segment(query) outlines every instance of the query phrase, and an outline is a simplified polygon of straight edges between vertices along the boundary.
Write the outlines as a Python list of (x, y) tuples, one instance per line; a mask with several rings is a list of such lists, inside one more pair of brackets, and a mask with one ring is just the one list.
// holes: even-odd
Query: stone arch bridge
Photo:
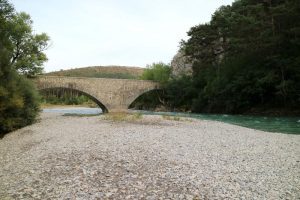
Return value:
[(88, 96), (95, 101), (104, 112), (112, 111), (113, 112), (127, 110), (131, 103), (137, 98), (144, 93), (152, 90), (159, 89), (159, 85), (157, 82), (140, 80), (120, 79), (98, 78), (76, 77), (50, 76), (39, 76), (34, 79), (34, 81), (38, 89), (38, 90), (42, 90), (62, 88), (70, 89), (78, 91)]

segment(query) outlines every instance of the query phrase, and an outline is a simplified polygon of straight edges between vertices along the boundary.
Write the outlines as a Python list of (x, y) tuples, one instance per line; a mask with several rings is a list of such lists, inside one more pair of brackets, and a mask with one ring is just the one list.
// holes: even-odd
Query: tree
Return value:
[(300, 112), (300, 70), (299, 66), (300, 56), (300, 23), (298, 19), (300, 18), (300, 7), (299, 0), (263, 0), (259, 1), (251, 0), (237, 0), (230, 6), (222, 6), (214, 13), (210, 22), (192, 27), (188, 33), (190, 37), (187, 41), (183, 42), (181, 48), (185, 54), (190, 59), (193, 66), (193, 79), (192, 83), (198, 92), (198, 97), (193, 100), (192, 110), (196, 112), (218, 112), (241, 113), (254, 108), (263, 108), (267, 109), (278, 108)]
[(6, 133), (34, 122), (39, 110), (39, 98), (37, 92), (31, 82), (23, 75), (34, 75), (42, 70), (41, 66), (46, 59), (45, 55), (42, 51), (46, 48), (49, 38), (46, 34), (36, 35), (32, 33), (32, 22), (28, 14), (22, 13), (16, 13), (12, 5), (6, 0), (0, 0), (0, 134)]
[(13, 52), (11, 60), (11, 64), (19, 73), (27, 75), (35, 75), (42, 72), (43, 69), (42, 66), (45, 61), (47, 61), (47, 56), (42, 52), (47, 49), (48, 45), (49, 37), (45, 33), (39, 34), (33, 34), (32, 27), (32, 21), (29, 15), (23, 12), (15, 14), (10, 22), (11, 29), (10, 30), (10, 38), (12, 45)]
[(163, 84), (167, 83), (170, 78), (171, 73), (171, 69), (170, 66), (161, 62), (157, 63), (153, 63), (152, 65), (148, 65), (141, 77), (141, 79), (146, 80), (151, 80), (161, 82), (159, 83)]
[[(300, 115), (300, 5), (299, 0), (237, 0), (230, 6), (222, 6), (213, 14), (210, 23), (196, 25), (188, 31), (189, 40), (181, 42), (180, 52), (184, 52), (184, 57), (188, 58), (193, 70), (192, 77), (172, 78), (166, 78), (163, 68), (154, 65), (145, 71), (142, 78), (152, 80), (163, 81), (164, 88), (159, 97), (165, 106), (172, 110), (214, 113), (260, 113), (269, 112)], [(147, 102), (153, 103), (157, 102), (154, 95), (147, 96)]]

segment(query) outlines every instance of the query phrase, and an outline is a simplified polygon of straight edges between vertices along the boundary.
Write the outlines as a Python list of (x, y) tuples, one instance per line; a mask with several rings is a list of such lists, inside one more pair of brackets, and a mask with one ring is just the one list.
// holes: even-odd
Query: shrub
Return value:
[[(18, 74), (13, 70), (9, 72), (4, 74), (0, 75), (1, 82), (0, 87), (0, 135), (22, 127), (27, 125), (33, 123), (39, 111), (39, 97), (35, 89), (30, 81), (24, 77)], [(2, 84), (4, 82), (7, 84)]]

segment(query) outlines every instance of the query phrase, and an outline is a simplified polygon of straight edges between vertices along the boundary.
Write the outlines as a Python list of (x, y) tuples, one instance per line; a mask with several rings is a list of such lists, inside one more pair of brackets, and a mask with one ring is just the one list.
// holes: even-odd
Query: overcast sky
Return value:
[(33, 26), (36, 33), (46, 32), (51, 38), (51, 46), (46, 52), (49, 60), (45, 65), (45, 72), (78, 67), (114, 65), (145, 67), (148, 64), (161, 61), (167, 63), (169, 63), (178, 50), (179, 42), (183, 39), (187, 39), (186, 33), (192, 26), (209, 21), (214, 11), (222, 5), (232, 4), (233, 0), (50, 0), (46, 1), (40, 0), (11, 0), (17, 11), (24, 11), (30, 14), (34, 22)]

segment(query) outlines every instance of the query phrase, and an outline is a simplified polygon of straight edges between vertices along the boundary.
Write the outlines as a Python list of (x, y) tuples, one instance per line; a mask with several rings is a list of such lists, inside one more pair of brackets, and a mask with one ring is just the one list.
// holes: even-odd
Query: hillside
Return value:
[(45, 73), (45, 75), (52, 76), (59, 76), (78, 77), (86, 77), (103, 78), (107, 78), (128, 79), (137, 79), (140, 77), (144, 70), (143, 68), (135, 67), (115, 66), (95, 66), (91, 67), (77, 68), (73, 69), (63, 70), (47, 73)]

